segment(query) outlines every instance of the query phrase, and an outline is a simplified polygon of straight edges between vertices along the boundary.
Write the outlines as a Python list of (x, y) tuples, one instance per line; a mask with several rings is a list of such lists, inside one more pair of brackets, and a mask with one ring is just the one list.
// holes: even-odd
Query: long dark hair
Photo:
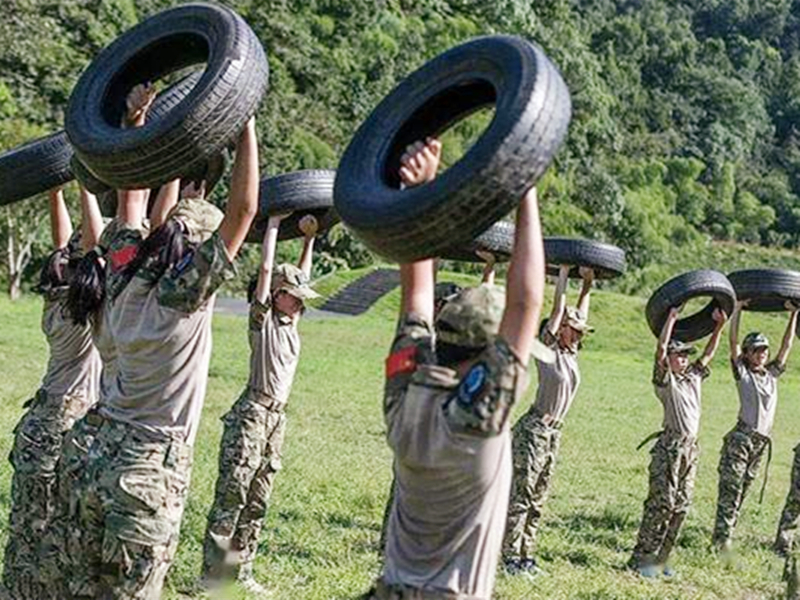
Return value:
[(105, 298), (105, 269), (100, 258), (100, 251), (92, 250), (78, 261), (68, 289), (67, 302), (67, 309), (73, 320), (78, 325), (85, 326), (93, 315), (99, 312)]
[(55, 289), (68, 285), (68, 275), (70, 259), (68, 247), (64, 247), (55, 250), (48, 256), (42, 268), (38, 285), (36, 287), (36, 291), (40, 293), (45, 294)]
[(186, 240), (182, 223), (178, 220), (173, 218), (168, 220), (155, 230), (139, 244), (136, 255), (123, 269), (121, 276), (126, 282), (130, 281), (140, 268), (153, 258), (152, 266), (158, 271), (159, 278), (168, 269), (174, 266), (185, 254), (191, 246)]

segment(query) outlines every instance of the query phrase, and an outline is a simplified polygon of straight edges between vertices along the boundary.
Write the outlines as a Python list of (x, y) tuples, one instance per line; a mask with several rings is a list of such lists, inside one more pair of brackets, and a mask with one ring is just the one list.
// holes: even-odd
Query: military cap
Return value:
[(272, 292), (280, 291), (284, 291), (301, 300), (311, 299), (320, 297), (321, 296), (310, 287), (308, 278), (302, 270), (295, 266), (287, 263), (276, 266), (272, 275), (271, 286)]
[(769, 341), (766, 336), (759, 332), (750, 332), (745, 337), (742, 344), (743, 349), (746, 350), (760, 348), (769, 348)]
[(691, 344), (686, 343), (680, 340), (672, 338), (669, 342), (667, 348), (667, 354), (685, 354), (690, 355), (696, 353), (696, 348)]
[(199, 244), (210, 238), (212, 234), (219, 226), (224, 216), (221, 210), (209, 202), (201, 198), (187, 197), (182, 197), (172, 211), (169, 216), (181, 220), (187, 231), (187, 237), (190, 242)]

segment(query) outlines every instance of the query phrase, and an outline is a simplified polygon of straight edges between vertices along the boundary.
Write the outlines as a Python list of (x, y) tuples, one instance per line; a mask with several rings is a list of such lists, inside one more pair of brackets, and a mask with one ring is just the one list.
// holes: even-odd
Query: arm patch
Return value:
[(417, 347), (413, 345), (397, 350), (388, 356), (385, 362), (386, 379), (390, 379), (397, 375), (411, 373), (415, 371), (417, 367), (417, 362), (416, 357), (417, 351)]
[(109, 253), (109, 258), (111, 265), (112, 271), (118, 271), (131, 262), (136, 256), (138, 252), (138, 245), (130, 244), (123, 247), (117, 250), (114, 250)]
[(466, 410), (470, 410), (476, 399), (480, 398), (486, 390), (488, 377), (488, 370), (485, 363), (479, 363), (473, 367), (462, 380), (458, 387), (456, 400), (459, 405)]

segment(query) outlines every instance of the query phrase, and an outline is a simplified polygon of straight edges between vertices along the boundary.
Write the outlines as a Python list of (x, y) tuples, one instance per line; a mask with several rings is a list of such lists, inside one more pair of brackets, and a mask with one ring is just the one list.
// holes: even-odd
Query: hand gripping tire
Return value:
[(547, 273), (551, 275), (557, 275), (559, 271), (559, 266), (563, 264), (572, 266), (569, 276), (573, 278), (579, 278), (579, 268), (582, 266), (594, 268), (596, 279), (609, 279), (617, 277), (625, 273), (626, 269), (626, 259), (624, 250), (614, 245), (592, 240), (554, 237), (546, 237), (544, 241), (544, 251), (547, 264)]
[(262, 179), (260, 187), (260, 209), (247, 238), (248, 242), (261, 243), (269, 216), (291, 212), (292, 214), (281, 221), (279, 232), (279, 240), (285, 240), (304, 236), (299, 228), (299, 221), (306, 214), (313, 214), (319, 222), (319, 233), (325, 232), (340, 220), (333, 207), (333, 188), (336, 170), (303, 170)]
[(505, 262), (510, 260), (513, 248), (515, 224), (505, 221), (499, 221), (487, 229), (471, 242), (456, 247), (452, 247), (442, 253), (441, 258), (449, 260), (468, 262), (484, 262), (476, 253), (478, 251), (485, 251), (493, 254), (497, 262)]
[(736, 300), (736, 293), (731, 283), (725, 275), (713, 270), (697, 270), (682, 274), (666, 282), (653, 293), (648, 302), (645, 310), (647, 322), (652, 333), (658, 338), (667, 319), (670, 309), (681, 305), (692, 298), (707, 296), (712, 299), (703, 309), (696, 313), (677, 320), (673, 333), (673, 337), (686, 342), (700, 339), (713, 332), (715, 324), (711, 316), (715, 308), (722, 308), (730, 317)]
[(790, 270), (774, 269), (751, 269), (732, 272), (728, 275), (739, 300), (749, 301), (744, 310), (760, 312), (775, 312), (786, 311), (785, 302), (790, 301), (800, 305), (800, 272)]
[[(336, 208), (345, 223), (370, 249), (399, 263), (440, 255), (450, 247), (469, 242), (510, 211), (547, 168), (565, 136), (571, 115), (570, 95), (558, 71), (540, 49), (520, 37), (490, 36), (475, 39), (445, 52), (409, 76), (382, 101), (358, 129), (338, 166), (334, 194)], [(476, 110), (487, 105), (495, 105), (494, 119), (465, 155), (431, 183), (403, 190), (399, 186), (400, 157), (408, 144), (438, 134)]]
[(65, 133), (62, 131), (57, 133), (35, 140), (0, 154), (0, 205), (7, 205), (30, 197), (66, 183), (73, 179), (70, 167), (70, 159), (72, 155), (72, 149)]
[[(262, 46), (245, 21), (230, 9), (213, 4), (191, 3), (159, 13), (132, 28), (103, 50), (82, 74), (70, 97), (65, 120), (66, 131), (78, 157), (97, 178), (116, 189), (156, 187), (195, 169), (233, 142), (248, 120), (255, 112), (267, 88), (268, 66)], [(174, 106), (162, 117), (137, 128), (122, 129), (119, 125), (125, 110), (126, 94), (137, 84), (154, 80), (188, 66), (206, 62), (206, 67), (200, 79), (185, 99)]]

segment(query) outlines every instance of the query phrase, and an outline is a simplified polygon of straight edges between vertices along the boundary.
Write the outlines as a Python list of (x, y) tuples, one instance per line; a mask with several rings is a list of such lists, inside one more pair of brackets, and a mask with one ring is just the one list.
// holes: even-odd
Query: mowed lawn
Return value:
[[(624, 568), (634, 543), (647, 486), (648, 452), (634, 448), (646, 435), (660, 428), (661, 410), (649, 384), (654, 341), (643, 320), (644, 300), (600, 291), (593, 298), (591, 320), (597, 329), (581, 355), (583, 383), (563, 431), (562, 448), (540, 538), (539, 557), (546, 574), (534, 580), (498, 575), (496, 598), (506, 600), (548, 599), (780, 598), (782, 562), (769, 551), (787, 489), (793, 448), (800, 438), (800, 356), (791, 357), (788, 372), (780, 385), (780, 402), (774, 436), (774, 456), (763, 504), (758, 504), (759, 477), (746, 503), (736, 537), (737, 556), (725, 565), (708, 552), (716, 498), (716, 467), (722, 436), (735, 422), (738, 403), (727, 361), (727, 340), (722, 347), (704, 392), (700, 466), (694, 505), (673, 555), (677, 576), (670, 580), (642, 581)], [(390, 480), (390, 453), (384, 441), (381, 409), (382, 363), (393, 333), (396, 291), (380, 301), (366, 317), (307, 319), (301, 324), (303, 352), (288, 410), (289, 424), (282, 471), (278, 476), (256, 563), (258, 576), (275, 591), (275, 598), (313, 600), (353, 598), (366, 589), (379, 570), (377, 547), (381, 518)], [(246, 318), (219, 314), (214, 322), (214, 347), (207, 398), (195, 454), (191, 492), (184, 517), (180, 547), (164, 597), (172, 598), (198, 574), (206, 513), (212, 500), (221, 425), (219, 418), (238, 395), (247, 376)], [(0, 456), (8, 456), (14, 426), (22, 413), (22, 403), (35, 391), (48, 357), (39, 325), (41, 302), (32, 296), (14, 304), (0, 299)], [(0, 462), (0, 543), (6, 544), (11, 472), (7, 461)], [(777, 346), (786, 320), (781, 317), (747, 314), (742, 328), (761, 327)], [(515, 410), (515, 420), (529, 405), (536, 376), (526, 398)]]

